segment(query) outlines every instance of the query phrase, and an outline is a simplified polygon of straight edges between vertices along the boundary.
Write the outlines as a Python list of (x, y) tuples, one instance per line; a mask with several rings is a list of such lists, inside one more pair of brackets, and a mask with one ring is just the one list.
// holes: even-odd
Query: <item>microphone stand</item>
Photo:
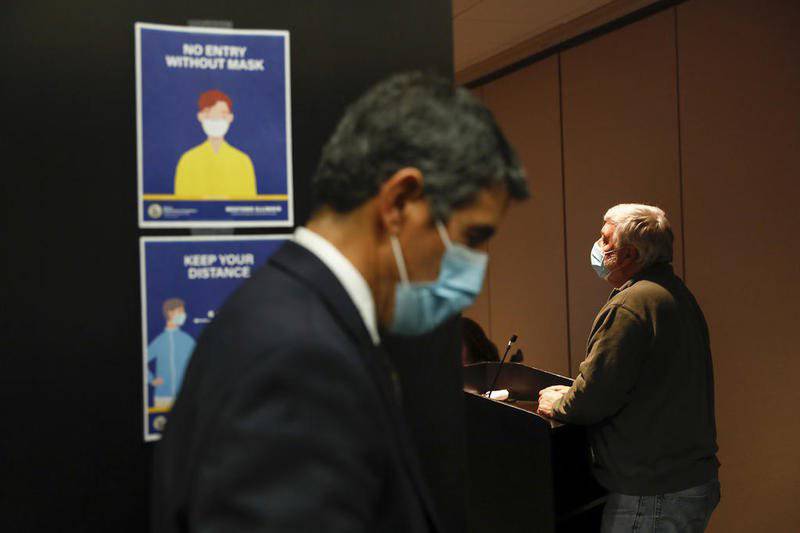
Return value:
[(517, 335), (513, 334), (509, 340), (506, 347), (504, 354), (497, 371), (492, 382), (491, 386), (486, 393), (487, 398), (491, 399), (491, 392), (493, 391), (500, 374), (505, 361), (511, 347), (517, 340)]

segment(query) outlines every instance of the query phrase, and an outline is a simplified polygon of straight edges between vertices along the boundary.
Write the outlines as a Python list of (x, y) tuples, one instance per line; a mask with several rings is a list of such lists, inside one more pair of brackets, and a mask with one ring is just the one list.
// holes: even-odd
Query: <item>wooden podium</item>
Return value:
[(571, 385), (571, 379), (516, 363), (505, 363), (494, 389), (509, 389), (509, 401), (494, 401), (481, 396), (491, 385), (500, 363), (475, 363), (464, 367), (468, 479), (468, 523), (470, 532), (575, 532), (588, 533), (600, 530), (600, 519), (606, 491), (595, 482), (590, 470), (590, 453), (584, 428), (555, 422), (536, 414), (538, 391), (548, 386), (560, 384)]

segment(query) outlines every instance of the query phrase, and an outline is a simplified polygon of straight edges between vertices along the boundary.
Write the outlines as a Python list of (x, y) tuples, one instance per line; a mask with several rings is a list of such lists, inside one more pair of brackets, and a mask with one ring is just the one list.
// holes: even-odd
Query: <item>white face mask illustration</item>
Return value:
[(227, 120), (221, 119), (207, 119), (202, 121), (202, 127), (207, 136), (214, 138), (220, 138), (224, 136), (228, 130), (230, 124)]

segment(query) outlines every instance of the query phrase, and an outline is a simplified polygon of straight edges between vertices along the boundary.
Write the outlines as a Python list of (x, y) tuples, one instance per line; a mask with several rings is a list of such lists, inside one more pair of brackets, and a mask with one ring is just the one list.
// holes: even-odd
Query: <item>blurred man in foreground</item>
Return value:
[(549, 387), (539, 392), (539, 413), (574, 424), (588, 425), (594, 471), (598, 481), (611, 492), (603, 514), (603, 532), (703, 532), (720, 498), (714, 405), (713, 369), (706, 321), (691, 292), (672, 271), (673, 235), (664, 211), (655, 207), (634, 204), (615, 205), (605, 215), (600, 239), (592, 247), (591, 264), (596, 273), (615, 288), (594, 321), (588, 343), (587, 356), (573, 385)]
[(489, 112), (462, 88), (454, 90), (448, 80), (418, 74), (404, 74), (380, 83), (350, 107), (326, 146), (312, 184), (318, 205), (309, 223), (225, 304), (199, 341), (155, 461), (153, 532), (412, 532), (441, 531), (403, 419), (398, 378), (381, 344), (381, 332), (415, 336), (427, 333), (471, 303), (480, 291), (488, 257), (478, 249), (493, 235), (510, 200), (528, 196), (523, 171)]

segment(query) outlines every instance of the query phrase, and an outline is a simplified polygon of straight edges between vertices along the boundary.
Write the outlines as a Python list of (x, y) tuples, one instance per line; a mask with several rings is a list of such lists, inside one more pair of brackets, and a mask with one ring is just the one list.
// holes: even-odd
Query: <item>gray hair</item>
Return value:
[(376, 195), (381, 184), (403, 167), (416, 167), (424, 176), (423, 193), (429, 199), (434, 217), (447, 221), (453, 210), (469, 205), (481, 190), (497, 184), (504, 184), (512, 198), (523, 199), (529, 195), (523, 169), (514, 151), (498, 127), (490, 111), (463, 88), (454, 88), (448, 79), (418, 72), (395, 75), (379, 83), (349, 107), (334, 133), (324, 148), (319, 166), (313, 179), (315, 208), (325, 204), (342, 214), (354, 209)]
[(618, 246), (630, 245), (636, 248), (639, 256), (638, 263), (644, 268), (659, 262), (671, 262), (673, 257), (673, 232), (664, 211), (657, 207), (641, 204), (619, 204), (609, 209), (604, 216), (604, 221), (615, 225), (614, 233)]

